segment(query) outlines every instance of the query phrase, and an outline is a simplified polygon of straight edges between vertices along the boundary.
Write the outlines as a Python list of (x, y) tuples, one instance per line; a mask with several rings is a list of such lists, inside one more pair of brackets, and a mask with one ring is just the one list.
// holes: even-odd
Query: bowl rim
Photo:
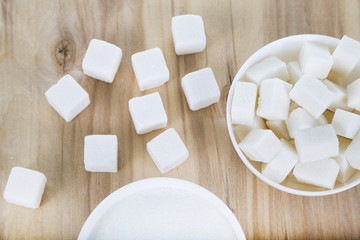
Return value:
[(130, 183), (118, 189), (109, 195), (102, 201), (97, 206), (91, 213), (83, 225), (81, 230), (78, 236), (78, 240), (88, 239), (90, 236), (97, 222), (109, 209), (123, 199), (139, 192), (151, 189), (162, 188), (172, 188), (181, 191), (187, 191), (203, 199), (220, 211), (224, 216), (234, 231), (237, 239), (246, 239), (242, 227), (234, 214), (224, 202), (214, 194), (208, 190), (194, 183), (182, 179), (163, 177), (157, 177), (155, 178), (148, 178)]
[(268, 51), (273, 48), (278, 46), (285, 42), (292, 41), (299, 41), (303, 42), (308, 41), (321, 41), (330, 42), (335, 45), (339, 43), (340, 39), (333, 37), (324, 35), (312, 34), (301, 34), (299, 35), (294, 35), (282, 38), (269, 43), (264, 46), (251, 55), (244, 63), (240, 68), (234, 78), (232, 82), (228, 93), (226, 107), (226, 117), (228, 132), (232, 143), (235, 150), (242, 161), (251, 172), (264, 182), (273, 187), (284, 192), (296, 195), (303, 196), (322, 196), (334, 194), (347, 190), (359, 184), (360, 184), (360, 178), (350, 183), (340, 187), (334, 189), (328, 190), (314, 191), (300, 190), (284, 186), (273, 181), (266, 177), (254, 167), (242, 152), (238, 146), (234, 134), (233, 130), (230, 116), (230, 112), (231, 102), (236, 83), (244, 74), (246, 70), (254, 64), (259, 61), (265, 57), (271, 55), (263, 55), (263, 52)]

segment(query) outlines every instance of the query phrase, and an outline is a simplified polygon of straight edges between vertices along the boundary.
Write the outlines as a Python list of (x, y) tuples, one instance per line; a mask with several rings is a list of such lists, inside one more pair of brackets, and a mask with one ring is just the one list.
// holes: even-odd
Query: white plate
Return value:
[(235, 138), (230, 116), (230, 108), (236, 83), (238, 81), (243, 81), (245, 73), (252, 65), (269, 56), (276, 56), (286, 62), (295, 61), (301, 48), (303, 43), (307, 41), (316, 42), (328, 46), (331, 52), (335, 49), (340, 40), (336, 38), (328, 36), (311, 34), (306, 34), (302, 35), (296, 35), (283, 38), (270, 43), (260, 49), (256, 52), (241, 66), (234, 79), (230, 88), (227, 100), (226, 111), (226, 117), (229, 134), (234, 147), (237, 153), (247, 168), (263, 181), (271, 186), (288, 193), (305, 196), (320, 196), (333, 194), (344, 191), (357, 185), (360, 183), (360, 172), (356, 173), (344, 184), (337, 182), (333, 190), (323, 190), (320, 188), (313, 186), (299, 183), (293, 179), (287, 179), (281, 184), (276, 183), (261, 174), (259, 163), (248, 160), (238, 146)]
[[(150, 178), (129, 184), (115, 191), (102, 201), (92, 212), (84, 224), (78, 237), (79, 240), (96, 238), (96, 234), (103, 234), (104, 226), (109, 229), (120, 229), (121, 235), (125, 232), (137, 233), (136, 239), (159, 239), (159, 236), (169, 239), (179, 239), (179, 236), (170, 236), (173, 232), (175, 233), (180, 230), (189, 232), (193, 231), (197, 239), (199, 239), (199, 233), (198, 229), (202, 230), (206, 227), (208, 233), (216, 229), (216, 223), (225, 223), (225, 229), (231, 229), (226, 235), (234, 236), (230, 239), (245, 239), (243, 231), (239, 223), (234, 215), (226, 205), (217, 197), (206, 189), (188, 181), (171, 178)], [(210, 220), (211, 224), (204, 225), (204, 222), (208, 222), (205, 216), (201, 215), (204, 209), (216, 212), (220, 218)], [(164, 219), (166, 222), (172, 222), (172, 213), (178, 217), (177, 215), (185, 215), (175, 221), (185, 222), (180, 226), (174, 226), (174, 224), (164, 224)], [(190, 205), (189, 202), (197, 203), (198, 208), (188, 214), (189, 209), (185, 209)], [(119, 226), (117, 217), (119, 213), (128, 220), (124, 224)], [(152, 237), (149, 235), (143, 237), (143, 233), (149, 234), (146, 229), (150, 224)], [(160, 203), (155, 202), (153, 197), (148, 197), (150, 193), (154, 193)], [(148, 221), (146, 226), (141, 225), (142, 223), (137, 222), (140, 218), (140, 221)], [(138, 210), (139, 208), (145, 210), (133, 215), (134, 211)], [(203, 222), (197, 220), (203, 216)], [(132, 230), (128, 225), (135, 226)], [(107, 238), (113, 238), (109, 234)], [(125, 236), (119, 236), (122, 240)], [(139, 196), (143, 197), (140, 202)], [(194, 209), (195, 204), (190, 208)], [(152, 221), (145, 220), (149, 218)], [(157, 237), (153, 236), (158, 233)], [(142, 226), (137, 228), (139, 224)], [(192, 228), (195, 224), (196, 228)], [(135, 239), (135, 237), (129, 239)]]

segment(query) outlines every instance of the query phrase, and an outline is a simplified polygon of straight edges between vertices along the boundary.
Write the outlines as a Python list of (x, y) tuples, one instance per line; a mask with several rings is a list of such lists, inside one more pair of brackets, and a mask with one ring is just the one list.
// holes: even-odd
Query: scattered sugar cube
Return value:
[(269, 163), (263, 163), (262, 168), (262, 174), (264, 175), (273, 181), (277, 183), (281, 183), (291, 171), (299, 160), (298, 154), (297, 153), (294, 147), (287, 141), (283, 139), (281, 139), (281, 149)]
[(189, 153), (185, 145), (176, 131), (172, 128), (165, 131), (157, 136), (147, 143), (147, 150), (150, 156), (153, 160), (158, 168), (163, 174), (178, 166), (185, 161), (189, 157)]
[(333, 59), (327, 46), (316, 43), (310, 42), (305, 42), (302, 47), (300, 51), (298, 59), (301, 69), (304, 74), (309, 74), (316, 78), (325, 79), (328, 75), (333, 65)]
[(359, 111), (360, 111), (360, 78), (359, 78), (347, 86), (347, 101), (348, 107), (355, 109)]
[(325, 114), (321, 115), (318, 119), (315, 120), (318, 122), (318, 125), (325, 125), (329, 124), (328, 120), (327, 119), (324, 115)]
[(234, 127), (234, 131), (236, 135), (240, 141), (253, 129), (266, 129), (266, 127), (264, 119), (258, 116), (255, 116), (254, 120), (252, 125), (235, 125)]
[(148, 50), (136, 53), (131, 56), (132, 64), (133, 68), (139, 87), (141, 91), (157, 87), (162, 85), (168, 81), (170, 76), (163, 54), (160, 48), (153, 48)]
[(315, 118), (318, 118), (331, 104), (335, 98), (335, 94), (328, 89), (326, 85), (325, 85), (319, 80), (309, 75), (304, 75), (294, 86), (289, 95), (290, 99), (294, 101), (300, 106), (304, 108), (307, 112)]
[(335, 113), (332, 120), (332, 125), (337, 135), (341, 136), (346, 138), (353, 139), (357, 132), (359, 131), (360, 127), (360, 115), (347, 111), (340, 109), (336, 109)]
[(253, 161), (266, 162), (270, 162), (276, 154), (280, 151), (281, 147), (281, 142), (271, 130), (265, 129), (252, 129), (249, 133), (239, 144), (240, 149)]
[(182, 15), (176, 16), (172, 18), (172, 33), (175, 50), (177, 55), (182, 55), (195, 53), (202, 52), (206, 47), (206, 39), (204, 23), (202, 17), (198, 15), (186, 14), (188, 15)]
[(118, 152), (118, 143), (116, 135), (89, 135), (85, 137), (84, 152), (84, 162), (86, 170), (92, 172), (117, 172)]
[(84, 73), (89, 76), (94, 78), (100, 80), (110, 83), (112, 83), (117, 72), (122, 58), (122, 50), (118, 47), (105, 41), (100, 40), (96, 39), (92, 39), (85, 54), (82, 64), (82, 68)]
[(329, 189), (333, 189), (337, 176), (339, 172), (339, 166), (335, 160), (330, 158), (325, 158), (327, 159), (323, 159), (315, 161), (297, 164), (294, 169), (293, 174), (299, 182), (310, 184), (322, 187)]
[(360, 78), (360, 60), (355, 66), (354, 68), (349, 74), (346, 79), (345, 84), (346, 86), (353, 82), (354, 81)]
[(287, 68), (289, 75), (289, 82), (292, 84), (294, 84), (304, 75), (302, 71), (298, 62), (290, 62), (287, 64)]
[(288, 81), (289, 77), (288, 71), (287, 68), (286, 63), (274, 56), (271, 56), (266, 58), (249, 68), (245, 73), (245, 79), (248, 81), (256, 83), (258, 85), (260, 85), (263, 80), (266, 79), (274, 78), (278, 78), (285, 81)]
[(89, 96), (85, 90), (69, 75), (65, 75), (54, 85), (48, 89), (45, 93), (46, 98), (49, 103), (63, 118), (66, 122), (70, 122), (74, 118), (89, 105), (90, 101)]
[(13, 167), (9, 176), (3, 195), (5, 200), (11, 203), (22, 206), (35, 209), (39, 207), (45, 187), (47, 180), (44, 174), (40, 172), (20, 167)]
[(295, 137), (295, 133), (299, 130), (310, 128), (321, 125), (318, 121), (308, 114), (303, 108), (299, 107), (291, 112), (289, 115), (289, 118), (285, 121), (290, 137), (293, 138)]
[(347, 148), (345, 152), (346, 159), (347, 159), (352, 168), (354, 168), (358, 170), (360, 170), (360, 130), (355, 136), (350, 144)]
[(301, 162), (306, 162), (338, 156), (339, 152), (339, 142), (335, 132), (331, 124), (327, 125), (314, 127), (300, 130), (296, 131), (295, 136), (295, 145), (300, 158)]
[(271, 79), (266, 79), (261, 82), (258, 103), (258, 107), (255, 113), (259, 116), (269, 120), (284, 120), (288, 118), (288, 115), (290, 103), (289, 93), (291, 89), (292, 85), (277, 78)]
[(334, 51), (332, 55), (332, 56), (334, 63), (332, 68), (332, 72), (344, 77), (347, 77), (352, 70), (354, 69), (355, 65), (359, 62), (360, 58), (360, 42), (357, 41), (344, 35), (340, 42)]
[(324, 86), (325, 84), (329, 90), (335, 94), (334, 98), (331, 104), (328, 108), (330, 110), (334, 112), (335, 112), (336, 109), (339, 108), (346, 110), (351, 111), (351, 107), (350, 109), (347, 105), (347, 98), (346, 89), (343, 87), (326, 79), (323, 82)]
[(231, 118), (233, 124), (237, 124), (252, 125), (254, 120), (255, 114), (255, 108), (257, 97), (257, 85), (253, 83), (238, 81), (236, 85), (232, 102), (231, 109)]
[(288, 131), (287, 126), (284, 120), (269, 120), (267, 121), (266, 122), (267, 127), (268, 126), (270, 130), (272, 130), (277, 137), (281, 139), (282, 138), (289, 140), (290, 140), (289, 132)]
[(337, 161), (337, 162), (340, 168), (340, 170), (337, 179), (339, 182), (344, 183), (356, 172), (356, 170), (352, 168), (347, 160), (345, 155), (345, 151), (351, 142), (351, 140), (344, 138), (339, 138), (339, 155), (333, 158)]
[(144, 134), (152, 131), (158, 129), (166, 127), (168, 119), (160, 96), (158, 92), (138, 97), (135, 97), (129, 100), (129, 109), (137, 134)]
[(216, 81), (215, 77), (211, 68), (205, 68), (200, 70), (186, 74), (182, 79), (181, 84), (190, 109), (194, 111), (207, 107), (215, 103), (219, 102), (220, 96), (220, 90)]

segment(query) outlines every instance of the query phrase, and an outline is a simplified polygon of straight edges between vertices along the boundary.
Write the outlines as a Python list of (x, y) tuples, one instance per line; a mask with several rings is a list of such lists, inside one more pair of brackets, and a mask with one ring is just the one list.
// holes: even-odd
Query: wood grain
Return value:
[[(360, 41), (360, 1), (309, 0), (229, 1), (202, 0), (196, 1), (93, 1), (1, 0), (0, 9), (0, 193), (4, 190), (8, 175), (12, 167), (20, 166), (42, 171), (48, 179), (40, 209), (33, 210), (13, 205), (0, 198), (0, 239), (75, 239), (88, 215), (105, 197), (118, 188), (138, 179), (164, 176), (185, 179), (201, 185), (219, 196), (234, 212), (249, 239), (336, 239), (360, 239), (360, 186), (332, 196), (320, 197), (300, 197), (281, 192), (260, 181), (243, 164), (232, 147), (227, 131), (225, 116), (226, 97), (232, 80), (238, 69), (251, 54), (264, 45), (276, 39), (295, 34), (310, 33), (323, 34), (341, 38), (344, 33)], [(176, 129), (188, 147), (191, 155), (184, 164), (164, 175), (160, 173), (146, 152), (145, 144), (162, 130), (143, 135), (136, 135), (128, 110), (128, 99), (158, 90), (163, 100), (169, 119), (168, 126)], [(74, 76), (90, 95), (91, 105), (71, 122), (67, 124), (46, 102), (44, 92), (66, 72)], [(113, 84), (101, 82), (86, 76), (82, 73), (81, 62), (89, 42), (93, 38), (100, 38), (123, 48), (123, 59)], [(221, 91), (220, 103), (196, 112), (189, 111), (179, 80), (187, 73), (205, 67), (212, 67)], [(84, 137), (90, 134), (117, 134), (119, 141), (119, 171), (115, 173), (89, 173), (84, 170), (83, 159)], [(171, 76), (168, 84), (140, 93), (132, 70), (130, 58), (132, 53), (159, 46), (163, 51)], [(174, 51), (171, 34), (171, 17), (187, 13), (200, 14), (204, 19), (208, 45), (204, 52), (185, 56), (177, 56)]]

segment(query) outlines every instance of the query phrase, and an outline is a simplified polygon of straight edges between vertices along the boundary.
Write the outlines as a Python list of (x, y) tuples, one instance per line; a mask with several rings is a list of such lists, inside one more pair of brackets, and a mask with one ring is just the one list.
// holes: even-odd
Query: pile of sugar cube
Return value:
[[(85, 75), (108, 83), (112, 83), (119, 68), (122, 57), (122, 49), (115, 45), (102, 40), (92, 39), (90, 42), (82, 62), (82, 68)], [(54, 85), (47, 90), (45, 94), (48, 102), (66, 122), (70, 122), (90, 104), (89, 95), (71, 75), (65, 75)], [(41, 173), (33, 170), (17, 167), (13, 167), (3, 197), (9, 202), (27, 207), (37, 208), (39, 206), (47, 178)], [(135, 97), (129, 100), (129, 111), (137, 134), (145, 134), (167, 126), (168, 118), (159, 92), (154, 92), (146, 95)], [(152, 48), (132, 55), (131, 60), (134, 73), (140, 91), (148, 90), (165, 84), (171, 77), (161, 48)], [(160, 171), (164, 174), (182, 163), (188, 158), (189, 153), (184, 143), (174, 128), (169, 128), (148, 142), (146, 146), (149, 154)], [(219, 101), (220, 97), (220, 91), (211, 68), (206, 68), (186, 74), (180, 82), (190, 109), (194, 111), (207, 107)], [(95, 172), (117, 172), (118, 152), (118, 140), (116, 135), (90, 135), (85, 137), (84, 150), (84, 163), (86, 171)], [(206, 47), (206, 38), (203, 20), (201, 16), (188, 14), (172, 17), (172, 34), (175, 51), (177, 55), (182, 55), (202, 52)]]
[(264, 176), (277, 183), (282, 183), (291, 172), (299, 183), (310, 184), (327, 189), (333, 189), (336, 181), (346, 183), (356, 171), (360, 170), (360, 95), (360, 42), (344, 35), (332, 54), (327, 46), (313, 42), (305, 42), (302, 46), (298, 55), (297, 61), (286, 63), (275, 56), (269, 56), (249, 68), (245, 73), (244, 79), (236, 83), (231, 106), (231, 119), (235, 135), (239, 143), (239, 147), (248, 158), (253, 161), (261, 162), (261, 171)]

